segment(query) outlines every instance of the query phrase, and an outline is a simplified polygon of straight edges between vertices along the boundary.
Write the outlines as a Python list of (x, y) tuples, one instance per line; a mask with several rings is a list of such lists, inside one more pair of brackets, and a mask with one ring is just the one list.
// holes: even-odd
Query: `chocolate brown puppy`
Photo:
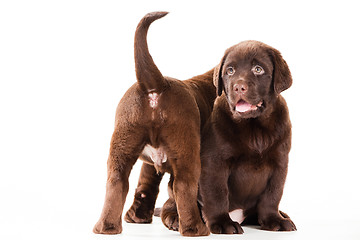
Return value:
[(201, 150), (202, 171), (200, 182), (200, 191), (204, 217), (209, 228), (212, 233), (244, 233), (240, 225), (244, 221), (260, 224), (261, 229), (275, 231), (294, 231), (296, 227), (289, 217), (278, 209), (282, 195), (288, 167), (288, 155), (291, 144), (291, 124), (286, 103), (280, 93), (290, 87), (292, 83), (292, 78), (287, 64), (282, 57), (279, 51), (263, 43), (255, 41), (245, 41), (228, 49), (214, 73), (214, 84), (217, 88), (218, 97), (215, 102), (213, 111), (210, 118), (203, 131)]
[[(200, 131), (212, 111), (213, 102), (216, 97), (216, 90), (212, 83), (213, 70), (185, 81), (181, 81), (163, 76), (156, 66), (148, 50), (146, 39), (148, 28), (152, 22), (166, 15), (166, 11), (147, 14), (140, 22), (135, 33), (135, 61), (137, 82), (127, 91), (117, 107), (116, 114), (115, 129), (111, 140), (110, 151), (107, 164), (108, 173), (105, 202), (101, 216), (94, 228), (94, 233), (109, 234), (117, 234), (122, 232), (122, 212), (129, 186), (128, 180), (131, 169), (138, 157), (145, 161), (141, 173), (137, 194), (138, 198), (149, 199), (142, 202), (146, 205), (134, 204), (125, 218), (130, 222), (147, 222), (151, 221), (155, 200), (158, 193), (158, 185), (164, 172), (169, 172), (171, 176), (170, 186), (170, 197), (167, 203), (172, 209), (176, 209), (179, 215), (179, 230), (182, 235), (189, 236), (200, 236), (210, 234), (209, 230), (202, 221), (197, 204), (198, 186), (200, 175)], [(165, 224), (171, 224), (173, 220), (167, 213), (166, 209), (162, 210), (162, 218)]]

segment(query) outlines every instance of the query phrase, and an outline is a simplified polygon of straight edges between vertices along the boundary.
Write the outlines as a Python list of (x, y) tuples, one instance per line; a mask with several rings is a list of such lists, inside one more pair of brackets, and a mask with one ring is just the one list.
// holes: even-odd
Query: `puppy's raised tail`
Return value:
[(151, 23), (156, 20), (163, 17), (169, 13), (167, 12), (152, 12), (144, 16), (139, 23), (136, 30), (135, 37), (134, 49), (135, 53), (135, 67), (137, 80), (142, 90), (147, 93), (156, 92), (160, 93), (169, 85), (155, 64), (149, 52), (147, 42), (147, 35), (148, 29)]

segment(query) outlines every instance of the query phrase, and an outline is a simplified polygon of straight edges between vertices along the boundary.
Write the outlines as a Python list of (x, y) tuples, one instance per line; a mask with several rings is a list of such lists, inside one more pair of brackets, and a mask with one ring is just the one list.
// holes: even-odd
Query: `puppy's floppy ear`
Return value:
[(292, 78), (291, 73), (288, 66), (286, 62), (282, 57), (280, 52), (277, 50), (271, 47), (269, 47), (270, 53), (271, 58), (272, 58), (274, 70), (273, 71), (273, 84), (275, 93), (278, 94), (287, 89), (292, 85)]
[(213, 80), (213, 84), (214, 84), (217, 90), (217, 95), (220, 96), (221, 96), (222, 92), (224, 88), (222, 77), (222, 71), (223, 65), (225, 61), (226, 58), (226, 54), (221, 60), (220, 64), (217, 65), (214, 70)]

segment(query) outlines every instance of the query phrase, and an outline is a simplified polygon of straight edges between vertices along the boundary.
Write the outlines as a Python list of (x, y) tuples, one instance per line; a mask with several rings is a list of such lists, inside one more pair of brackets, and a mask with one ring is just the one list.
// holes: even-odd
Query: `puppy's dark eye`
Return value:
[(231, 76), (235, 73), (235, 69), (232, 67), (228, 67), (226, 70), (226, 74), (230, 76)]
[(264, 70), (261, 66), (257, 65), (255, 66), (254, 66), (252, 70), (253, 70), (254, 74), (259, 75), (265, 74), (264, 73), (265, 71)]

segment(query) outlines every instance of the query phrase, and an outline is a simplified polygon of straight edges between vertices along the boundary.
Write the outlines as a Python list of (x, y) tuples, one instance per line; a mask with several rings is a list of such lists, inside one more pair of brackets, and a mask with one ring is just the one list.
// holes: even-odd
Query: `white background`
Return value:
[[(0, 2), (0, 206), (0, 239), (104, 239), (181, 238), (179, 233), (168, 231), (157, 218), (151, 225), (123, 224), (124, 232), (116, 236), (94, 235), (92, 229), (101, 212), (105, 193), (106, 163), (117, 103), (129, 86), (135, 82), (133, 51), (133, 36), (138, 21), (148, 12), (160, 10), (169, 11), (169, 15), (153, 24), (149, 32), (149, 49), (157, 65), (164, 75), (184, 79), (203, 73), (216, 65), (227, 48), (241, 41), (252, 39), (262, 41), (280, 50), (291, 69), (294, 83), (290, 89), (283, 93), (288, 103), (293, 126), (293, 142), (286, 185), (280, 208), (291, 216), (298, 228), (297, 233), (272, 233), (246, 227), (243, 239), (306, 239), (313, 238), (360, 239), (359, 153), (360, 116), (358, 104), (360, 80), (359, 73), (359, 9), (355, 1), (184, 1), (44, 1), (5, 1)], [(130, 180), (130, 189), (125, 208), (125, 212), (131, 204), (141, 164), (139, 161), (134, 167)], [(157, 207), (167, 199), (166, 177), (162, 184)], [(213, 235), (207, 238), (236, 238), (240, 236), (221, 236)]]

